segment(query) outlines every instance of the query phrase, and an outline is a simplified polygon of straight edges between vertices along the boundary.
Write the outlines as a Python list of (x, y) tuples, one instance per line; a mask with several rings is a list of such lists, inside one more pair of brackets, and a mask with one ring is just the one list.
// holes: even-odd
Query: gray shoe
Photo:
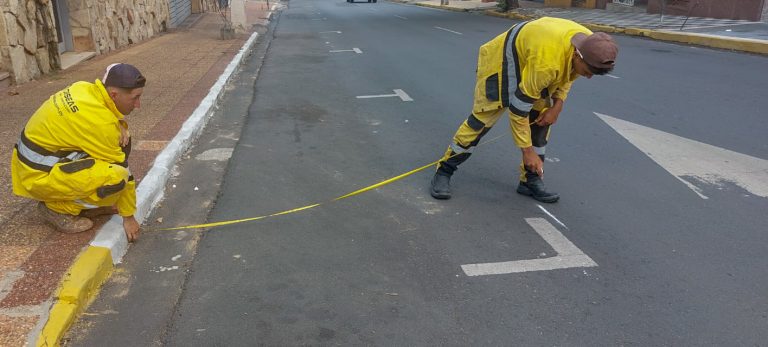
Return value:
[(58, 213), (48, 208), (43, 202), (39, 202), (37, 206), (38, 212), (44, 220), (53, 226), (57, 231), (68, 234), (86, 231), (93, 227), (93, 223), (90, 219), (83, 217)]
[(524, 182), (520, 181), (517, 189), (517, 193), (530, 196), (539, 201), (546, 203), (553, 203), (559, 201), (559, 194), (553, 192), (547, 191), (546, 187), (543, 181), (538, 177), (534, 177), (532, 178), (528, 178), (528, 182)]
[(430, 191), (432, 197), (436, 199), (451, 199), (450, 176), (443, 175), (436, 173), (433, 178), (431, 182), (431, 186)]

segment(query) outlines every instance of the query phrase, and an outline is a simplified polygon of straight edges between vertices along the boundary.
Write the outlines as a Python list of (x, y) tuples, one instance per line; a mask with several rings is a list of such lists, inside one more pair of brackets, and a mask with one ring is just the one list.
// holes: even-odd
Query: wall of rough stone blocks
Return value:
[[(127, 45), (145, 40), (166, 30), (168, 21), (168, 9), (167, 0), (59, 0), (66, 1), (69, 11), (69, 20), (75, 51), (91, 51), (102, 54)], [(8, 71), (12, 76), (14, 83), (23, 83), (60, 68), (60, 62), (54, 16), (54, 8), (51, 0), (0, 0), (0, 70)]]
[(29, 81), (43, 73), (47, 73), (60, 66), (58, 54), (51, 54), (57, 52), (57, 37), (55, 32), (52, 2), (48, 0), (0, 0), (0, 11), (2, 15), (0, 22), (0, 68), (10, 73), (14, 81), (18, 83)]
[[(169, 17), (167, 0), (67, 0), (69, 4), (73, 36), (76, 50), (91, 51), (101, 54), (130, 44), (139, 42), (154, 36), (167, 29)], [(92, 46), (88, 47), (89, 42)]]

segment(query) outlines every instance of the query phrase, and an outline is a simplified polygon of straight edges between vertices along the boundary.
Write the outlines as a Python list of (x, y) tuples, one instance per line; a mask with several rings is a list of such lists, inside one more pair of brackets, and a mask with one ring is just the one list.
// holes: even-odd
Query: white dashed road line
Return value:
[(354, 48), (350, 50), (332, 50), (328, 52), (332, 53), (347, 52), (354, 52), (360, 54), (364, 53), (358, 48)]
[(413, 100), (407, 93), (400, 89), (399, 89), (392, 90), (396, 93), (394, 94), (372, 95), (355, 96), (357, 97), (355, 98), (362, 99), (376, 98), (393, 97), (400, 97), (402, 101), (413, 101)]
[(408, 18), (401, 16), (397, 15), (393, 15), (396, 17), (404, 20), (407, 20)]
[(442, 30), (453, 33), (459, 35), (463, 35), (462, 33), (455, 31), (440, 27), (436, 26), (434, 28), (441, 30)]

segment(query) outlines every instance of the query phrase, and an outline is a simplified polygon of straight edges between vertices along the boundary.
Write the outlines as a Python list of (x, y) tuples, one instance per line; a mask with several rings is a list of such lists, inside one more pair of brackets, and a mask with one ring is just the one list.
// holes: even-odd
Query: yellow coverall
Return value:
[[(479, 51), (473, 109), (471, 115), (461, 125), (454, 136), (453, 141), (438, 164), (438, 171), (449, 176), (456, 170), (458, 165), (468, 159), (473, 148), (505, 112), (509, 109), (510, 128), (516, 145), (521, 148), (533, 146), (535, 151), (543, 159), (549, 134), (549, 126), (538, 126), (533, 122), (545, 108), (551, 106), (551, 98), (565, 100), (573, 82), (578, 76), (572, 69), (573, 47), (570, 40), (576, 33), (593, 34), (590, 30), (572, 21), (556, 18), (545, 17), (532, 21), (520, 23), (480, 47)], [(520, 164), (520, 180), (525, 183), (532, 173)]]
[(47, 207), (58, 213), (77, 215), (84, 209), (116, 205), (120, 216), (133, 216), (136, 209), (135, 182), (128, 169), (126, 159), (131, 146), (120, 147), (121, 127), (127, 128), (124, 117), (118, 110), (101, 81), (97, 80), (93, 83), (77, 82), (51, 96), (34, 114), (27, 123), (13, 152), (11, 164), (13, 191), (17, 195), (45, 202)]

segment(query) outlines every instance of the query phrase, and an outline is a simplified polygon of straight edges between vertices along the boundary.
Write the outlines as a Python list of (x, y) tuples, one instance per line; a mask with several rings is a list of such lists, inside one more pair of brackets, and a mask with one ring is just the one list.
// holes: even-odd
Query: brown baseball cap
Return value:
[(123, 63), (116, 63), (108, 66), (103, 77), (102, 81), (105, 86), (110, 86), (128, 89), (141, 88), (145, 86), (146, 80), (145, 78), (137, 68), (132, 65)]
[(616, 57), (618, 53), (618, 46), (609, 34), (601, 32), (596, 32), (591, 35), (587, 35), (583, 33), (576, 33), (571, 39), (571, 43), (576, 47), (583, 57), (584, 61), (591, 66), (599, 68), (611, 68), (614, 66)]

